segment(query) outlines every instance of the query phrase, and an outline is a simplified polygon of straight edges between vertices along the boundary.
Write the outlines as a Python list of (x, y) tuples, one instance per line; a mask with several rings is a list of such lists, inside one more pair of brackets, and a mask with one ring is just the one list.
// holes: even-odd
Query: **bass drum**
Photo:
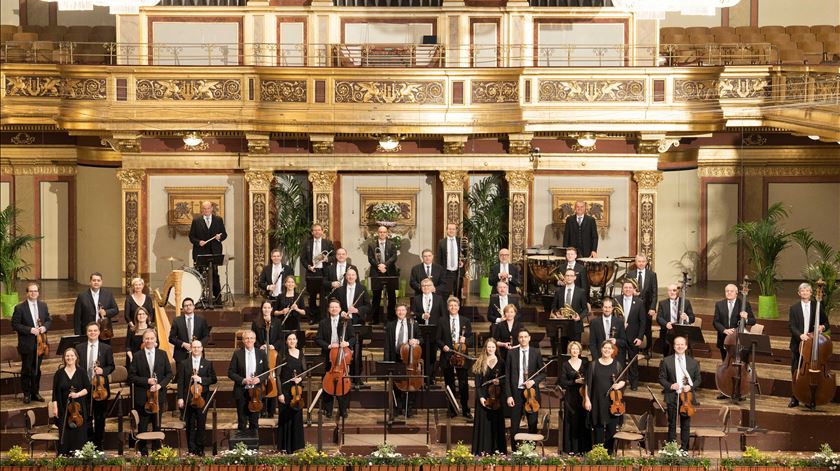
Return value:
[[(183, 267), (183, 275), (181, 283), (181, 292), (182, 300), (188, 297), (193, 299), (195, 303), (198, 303), (204, 292), (204, 287), (205, 281), (203, 276), (196, 270), (190, 267)], [(175, 291), (173, 288), (170, 292), (167, 300), (169, 304), (175, 307), (177, 302), (175, 295)]]

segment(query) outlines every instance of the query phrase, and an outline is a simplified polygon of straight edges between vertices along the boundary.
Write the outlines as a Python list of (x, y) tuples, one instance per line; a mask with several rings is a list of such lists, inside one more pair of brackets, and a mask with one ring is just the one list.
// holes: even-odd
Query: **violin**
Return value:
[(819, 331), (819, 319), (823, 297), (825, 282), (820, 278), (816, 283), (815, 297), (817, 302), (816, 309), (816, 315), (811, 317), (810, 321), (814, 324), (812, 331), (808, 333), (808, 339), (800, 342), (800, 361), (792, 388), (795, 396), (798, 400), (812, 409), (819, 405), (827, 404), (834, 397), (836, 385), (835, 373), (831, 371), (828, 362), (833, 348), (831, 339)]
[[(580, 385), (579, 389), (579, 393), (582, 399), (586, 397), (586, 386), (585, 381)], [(581, 371), (577, 371), (576, 374), (576, 379), (585, 379)]]
[[(158, 414), (160, 410), (159, 408), (158, 391), (153, 391), (150, 387), (146, 393), (146, 401), (144, 405), (144, 409), (147, 413), (152, 414)], [(157, 380), (155, 372), (151, 376), (156, 380)]]
[[(744, 331), (746, 323), (745, 319), (741, 318), (734, 332), (726, 336), (724, 343), (726, 351), (726, 355), (721, 364), (717, 367), (715, 376), (717, 388), (724, 396), (733, 398), (747, 396), (749, 389), (750, 381), (747, 362), (742, 360), (742, 346), (740, 342), (740, 333)], [(747, 298), (749, 290), (749, 279), (745, 275), (741, 288), (742, 297), (740, 306), (740, 310), (746, 310)]]
[[(467, 347), (466, 343), (455, 342), (452, 351), (457, 354), (450, 355), (449, 361), (450, 365), (456, 368), (463, 368), (465, 364), (465, 356), (464, 356), (467, 352)], [(465, 332), (465, 326), (461, 326), (459, 338), (464, 336)]]
[[(203, 409), (206, 403), (203, 394), (203, 387), (201, 383), (194, 381), (193, 380), (190, 387), (190, 391), (191, 397), (190, 406), (196, 409)], [(197, 370), (193, 368), (193, 376), (197, 375)]]
[(340, 344), (345, 342), (347, 326), (350, 320), (345, 320), (342, 329), (340, 340), (339, 347), (331, 350), (329, 354), (331, 368), (326, 373), (322, 381), (322, 386), (325, 392), (333, 396), (343, 396), (349, 393), (351, 389), (351, 381), (348, 376), (349, 366), (353, 359), (353, 351), (348, 347), (341, 347)]
[[(46, 332), (37, 334), (37, 357), (43, 357), (48, 355), (50, 351), (50, 347), (47, 336)], [(39, 328), (43, 326), (42, 320), (38, 319), (37, 326)]]
[(249, 397), (248, 404), (248, 408), (249, 412), (254, 413), (258, 413), (262, 411), (263, 407), (264, 387), (260, 384), (252, 385), (248, 390)]
[[(540, 411), (540, 405), (537, 396), (537, 392), (536, 383), (532, 387), (526, 388), (523, 392), (524, 400), (525, 398), (524, 407), (525, 411), (529, 413), (534, 413)], [(526, 378), (526, 382), (532, 380), (540, 373), (547, 368), (547, 367), (556, 360), (551, 360), (533, 374), (528, 376), (527, 368), (522, 376)]]
[[(623, 395), (623, 391), (611, 387), (609, 392), (610, 408), (610, 413), (615, 416), (620, 416), (625, 414), (626, 410), (626, 405), (624, 401)], [(613, 385), (617, 383), (615, 375), (611, 375)]]
[[(98, 322), (100, 330), (100, 334), (99, 338), (104, 341), (107, 341), (113, 338), (114, 335), (113, 332), (111, 319), (107, 316), (103, 316)], [(103, 305), (99, 304), (99, 310), (103, 310)]]
[[(277, 383), (276, 376), (274, 372), (268, 374), (265, 384), (265, 397), (270, 398), (277, 397), (279, 393)], [(278, 353), (276, 349), (266, 348), (268, 359), (268, 366), (269, 370), (273, 370), (277, 366)], [(266, 345), (268, 345), (270, 337), (271, 320), (270, 319), (265, 322), (266, 326), (265, 328), (266, 332)]]
[(420, 362), (422, 357), (422, 349), (420, 345), (410, 345), (410, 341), (413, 337), (414, 319), (409, 320), (409, 330), (408, 341), (404, 343), (400, 346), (400, 357), (402, 361), (406, 366), (406, 375), (410, 377), (402, 380), (395, 381), (394, 385), (400, 390), (405, 392), (412, 391), (417, 391), (421, 389), (423, 385), (423, 375), (422, 366)]
[[(289, 406), (297, 410), (305, 407), (305, 402), (303, 396), (303, 387), (298, 383), (293, 383), (289, 390), (290, 397), (288, 402)], [(293, 378), (297, 376), (296, 370), (293, 370)]]
[[(68, 397), (68, 400), (65, 413), (67, 424), (70, 429), (76, 429), (81, 427), (85, 424), (85, 420), (81, 412), (81, 403), (74, 398)], [(76, 392), (74, 388), (71, 387), (70, 392), (72, 393)]]
[[(99, 402), (102, 401), (107, 400), (109, 396), (108, 390), (105, 387), (105, 379), (103, 375), (99, 374), (94, 374), (91, 382), (92, 390), (92, 399)], [(99, 367), (99, 362), (95, 360), (94, 365), (94, 370)]]
[[(694, 416), (696, 411), (693, 404), (694, 398), (694, 393), (692, 389), (688, 391), (682, 391), (678, 394), (678, 398), (679, 404), (678, 410), (680, 414), (686, 416), (690, 417)], [(683, 386), (688, 385), (688, 379), (684, 375), (683, 380)]]
[(493, 383), (495, 381), (503, 379), (506, 375), (501, 375), (482, 383), (482, 387), (486, 387), (485, 408), (492, 410), (498, 410), (501, 408), (502, 400), (501, 401), (502, 396), (501, 385)]

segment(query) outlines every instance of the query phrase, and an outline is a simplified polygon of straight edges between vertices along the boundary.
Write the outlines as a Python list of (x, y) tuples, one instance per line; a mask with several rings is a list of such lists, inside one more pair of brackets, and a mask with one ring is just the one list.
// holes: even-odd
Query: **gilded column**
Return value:
[(308, 178), (312, 185), (313, 216), (313, 221), (322, 225), (324, 231), (327, 235), (331, 234), (334, 193), (334, 187), (337, 177), (337, 172), (323, 171), (310, 171)]
[(638, 252), (646, 255), (652, 268), (654, 266), (655, 246), (656, 191), (658, 185), (663, 179), (663, 173), (660, 171), (639, 171), (633, 173), (633, 180), (637, 183), (638, 187), (637, 212), (638, 216)]
[(464, 207), (464, 186), (468, 176), (467, 172), (463, 171), (441, 171), (439, 177), (443, 184), (445, 210), (444, 211), (444, 235), (446, 230), (446, 226), (451, 223), (456, 224), (460, 230), (463, 221)]
[(123, 169), (117, 171), (117, 177), (121, 183), (122, 203), (121, 215), (122, 231), (121, 255), (123, 268), (122, 273), (122, 285), (125, 293), (129, 293), (129, 284), (132, 279), (140, 276), (141, 259), (142, 257), (140, 248), (142, 239), (140, 220), (142, 214), (141, 207), (143, 200), (142, 190), (146, 177), (145, 171), (134, 169)]
[(262, 269), (268, 259), (269, 251), (269, 193), (274, 176), (272, 171), (258, 170), (246, 170), (244, 179), (248, 182), (249, 206), (249, 220), (251, 227), (246, 229), (250, 234), (250, 241), (251, 253), (246, 264), (246, 286), (250, 286), (249, 292), (252, 296), (260, 293), (257, 284)]
[(528, 241), (528, 231), (530, 224), (530, 211), (529, 204), (531, 187), (534, 177), (533, 171), (518, 170), (506, 172), (505, 178), (509, 187), (509, 249), (511, 253), (511, 262), (516, 263), (522, 262)]

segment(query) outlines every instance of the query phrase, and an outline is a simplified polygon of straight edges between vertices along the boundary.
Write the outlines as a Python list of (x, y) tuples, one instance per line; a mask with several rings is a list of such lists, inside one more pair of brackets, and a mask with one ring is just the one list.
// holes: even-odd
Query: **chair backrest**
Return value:
[(136, 410), (132, 409), (130, 412), (130, 433), (132, 438), (136, 438), (138, 433), (139, 423), (139, 414)]
[(543, 439), (548, 442), (550, 430), (550, 416), (547, 412), (543, 417), (542, 423), (541, 434), (543, 435)]
[(25, 412), (25, 432), (27, 437), (31, 436), (34, 429), (36, 425), (36, 416), (33, 410), (30, 409)]
[(650, 412), (646, 412), (641, 415), (637, 424), (638, 429), (641, 434), (645, 435), (647, 428), (647, 424), (650, 417)]
[(112, 373), (110, 374), (109, 378), (109, 382), (112, 384), (119, 383), (123, 383), (127, 381), (128, 375), (126, 367), (122, 366), (116, 366)]
[(721, 421), (722, 429), (723, 432), (726, 433), (728, 432), (729, 420), (730, 414), (730, 410), (729, 406), (725, 406), (721, 408), (719, 413), (719, 417)]
[(748, 331), (752, 334), (762, 334), (764, 329), (764, 325), (762, 324), (754, 324)]
[(699, 317), (695, 317), (695, 321), (694, 321), (693, 325), (699, 328), (702, 328), (703, 322), (703, 318), (698, 316)]

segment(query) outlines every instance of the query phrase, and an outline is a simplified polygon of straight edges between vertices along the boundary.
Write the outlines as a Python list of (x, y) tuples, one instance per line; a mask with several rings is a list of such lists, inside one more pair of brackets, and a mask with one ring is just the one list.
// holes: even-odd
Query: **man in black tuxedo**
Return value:
[(353, 268), (358, 274), (358, 268), (349, 261), (346, 249), (338, 247), (335, 251), (335, 262), (329, 265), (324, 268), (324, 278), (323, 278), (321, 299), (323, 300), (320, 307), (320, 311), (321, 315), (313, 319), (313, 323), (317, 322), (327, 312), (328, 300), (333, 297), (337, 291), (345, 282), (345, 274), (349, 268)]
[[(387, 324), (385, 330), (385, 334), (384, 361), (388, 361), (401, 362), (400, 351), (401, 346), (406, 343), (413, 347), (420, 344), (419, 332), (415, 323), (412, 327), (413, 319), (407, 319), (408, 307), (403, 304), (399, 304), (396, 308), (396, 319)], [(401, 413), (406, 410), (406, 402), (407, 393), (395, 387), (394, 392), (396, 399), (398, 412)], [(415, 414), (413, 397), (410, 396), (408, 400), (407, 416), (410, 417)]]
[(194, 313), (195, 306), (192, 298), (187, 297), (182, 300), (182, 315), (174, 319), (170, 331), (168, 341), (174, 348), (173, 358), (177, 365), (190, 355), (191, 349), (191, 343), (193, 339), (197, 339), (202, 342), (202, 345), (207, 342), (210, 332), (207, 322), (203, 317), (199, 316)]
[[(320, 293), (324, 288), (324, 272), (328, 266), (334, 262), (336, 257), (335, 248), (333, 242), (323, 237), (323, 225), (316, 223), (311, 226), (311, 237), (304, 241), (301, 248), (301, 263), (305, 268), (305, 272), (309, 297), (309, 302), (307, 308), (310, 319), (316, 319), (320, 317), (320, 308), (316, 302)], [(321, 303), (325, 303), (325, 299), (321, 297)], [(313, 281), (311, 287), (309, 281)], [(320, 261), (315, 260), (316, 256)], [(318, 281), (320, 278), (320, 286)]]
[(575, 285), (584, 290), (584, 292), (588, 297), (589, 291), (589, 286), (587, 272), (585, 265), (581, 262), (577, 261), (577, 250), (573, 247), (567, 247), (565, 256), (566, 260), (558, 266), (556, 272), (561, 275), (557, 282), (557, 286), (564, 286), (564, 275), (567, 269), (571, 269), (575, 271)]
[[(209, 263), (206, 257), (199, 257), (199, 255), (221, 255), (223, 251), (222, 243), (227, 237), (226, 231), (223, 219), (213, 213), (213, 205), (210, 201), (206, 201), (201, 204), (201, 215), (193, 219), (189, 233), (189, 239), (194, 248), (192, 253), (194, 266), (199, 267)], [(217, 265), (213, 262), (210, 266), (213, 284), (213, 293), (214, 299), (218, 299), (221, 289)]]
[[(146, 412), (144, 406), (148, 391), (158, 391), (159, 410), (163, 411), (166, 398), (166, 387), (173, 377), (168, 355), (165, 351), (156, 348), (157, 340), (157, 333), (152, 329), (147, 329), (143, 334), (143, 348), (133, 354), (133, 359), (129, 366), (128, 373), (128, 379), (133, 388), (133, 408), (139, 414), (138, 431), (143, 432), (147, 431), (150, 421), (154, 431), (160, 431), (160, 415)], [(147, 455), (147, 446), (145, 442), (140, 445), (140, 454)], [(156, 448), (160, 446), (156, 444)]]
[(259, 377), (268, 370), (268, 360), (265, 352), (255, 347), (256, 335), (252, 330), (246, 330), (242, 336), (243, 348), (236, 350), (233, 354), (228, 371), (228, 376), (234, 383), (233, 391), (237, 409), (237, 428), (241, 433), (247, 429), (252, 433), (257, 433), (260, 412), (250, 412), (248, 408), (249, 396), (249, 389), (263, 387), (262, 382), (266, 375)]
[(659, 374), (659, 382), (662, 387), (667, 408), (668, 420), (668, 441), (676, 441), (676, 416), (680, 416), (680, 443), (683, 450), (688, 450), (690, 433), (690, 416), (678, 413), (677, 397), (680, 392), (696, 391), (692, 396), (692, 404), (699, 405), (696, 392), (701, 382), (701, 377), (699, 363), (693, 358), (686, 354), (687, 346), (687, 339), (682, 336), (676, 336), (673, 340), (675, 353), (664, 358), (660, 365)]
[[(435, 375), (435, 365), (437, 354), (437, 335), (439, 330), (439, 324), (444, 314), (444, 302), (442, 298), (433, 292), (434, 288), (433, 282), (429, 279), (424, 279), (421, 283), (421, 293), (414, 296), (411, 305), (411, 312), (415, 314), (418, 324), (433, 325), (438, 326), (430, 335), (428, 339), (423, 339), (423, 351), (426, 380), (427, 385), (433, 384)], [(419, 328), (418, 335), (420, 335)]]
[(442, 299), (446, 299), (452, 295), (460, 299), (461, 291), (461, 287), (464, 271), (464, 262), (462, 254), (461, 240), (457, 236), (457, 225), (453, 223), (448, 223), (446, 231), (446, 236), (438, 241), (437, 257), (436, 262), (445, 270), (443, 287), (437, 293)]
[(585, 204), (582, 200), (575, 203), (575, 214), (566, 218), (565, 223), (563, 245), (566, 247), (576, 247), (578, 256), (592, 258), (597, 257), (598, 239), (597, 225), (595, 220), (592, 216), (585, 214)]
[[(340, 302), (335, 298), (328, 301), (328, 316), (320, 322), (316, 336), (316, 344), (322, 349), (325, 371), (329, 371), (332, 366), (330, 360), (330, 352), (337, 348), (354, 348), (356, 342), (352, 323), (342, 319)], [(334, 396), (323, 391), (321, 402), (322, 410), (327, 418), (332, 418)], [(349, 405), (349, 392), (338, 397), (339, 415), (346, 418)]]
[[(564, 332), (560, 340), (560, 352), (565, 352), (569, 341), (573, 340), (580, 342), (583, 329), (584, 320), (588, 319), (589, 306), (587, 301), (588, 297), (583, 289), (577, 287), (575, 282), (576, 276), (574, 269), (567, 269), (564, 274), (564, 286), (555, 290), (555, 295), (552, 304), (551, 312), (560, 311), (563, 307), (568, 305), (574, 312), (572, 319), (576, 322), (574, 332)], [(552, 342), (557, 337), (552, 336)]]
[(178, 379), (177, 406), (180, 410), (185, 408), (184, 419), (189, 453), (198, 456), (204, 456), (204, 443), (206, 416), (202, 408), (191, 407), (192, 393), (190, 389), (191, 384), (198, 383), (202, 388), (202, 396), (205, 402), (209, 401), (211, 390), (211, 386), (217, 382), (217, 377), (212, 363), (203, 356), (203, 346), (200, 340), (192, 340), (191, 345), (191, 353), (190, 357), (178, 363)]
[[(456, 376), (458, 381), (458, 398), (462, 411), (462, 415), (468, 419), (472, 419), (469, 407), (468, 362), (465, 358), (464, 366), (456, 368), (450, 365), (450, 358), (456, 353), (451, 353), (456, 343), (465, 345), (470, 349), (474, 343), (471, 322), (467, 317), (459, 315), (460, 301), (456, 298), (450, 297), (447, 303), (448, 315), (441, 319), (438, 330), (439, 334), (437, 340), (438, 346), (442, 351), (440, 361), (444, 376), (445, 385), (454, 393)], [(449, 416), (454, 417), (457, 412), (449, 405)]]
[(281, 249), (275, 247), (270, 254), (270, 263), (264, 266), (258, 280), (258, 285), (266, 298), (273, 301), (278, 298), (282, 291), (284, 279), (288, 276), (294, 276), (294, 270), (290, 265), (282, 263), (282, 259), (283, 253)]
[(662, 343), (662, 351), (663, 355), (669, 355), (671, 339), (674, 324), (684, 324), (689, 325), (694, 323), (695, 316), (689, 299), (685, 299), (685, 304), (684, 311), (680, 316), (679, 309), (680, 309), (679, 288), (677, 284), (673, 283), (668, 286), (668, 298), (659, 302), (657, 310), (657, 322), (660, 327), (660, 339)]
[(409, 284), (415, 295), (420, 294), (422, 290), (420, 285), (421, 281), (427, 278), (431, 279), (435, 288), (435, 293), (439, 290), (445, 290), (444, 286), (444, 269), (440, 266), (434, 263), (432, 250), (428, 249), (424, 249), (421, 255), (422, 259), (422, 263), (416, 265), (411, 269)]
[(533, 434), (537, 433), (537, 426), (538, 412), (531, 413), (524, 411), (524, 390), (534, 387), (536, 394), (536, 400), (540, 402), (540, 390), (539, 385), (546, 379), (545, 371), (538, 372), (544, 365), (540, 351), (538, 346), (531, 348), (529, 344), (531, 335), (527, 329), (521, 329), (518, 334), (519, 348), (508, 352), (505, 370), (504, 388), (507, 399), (507, 404), (510, 409), (511, 419), (510, 437), (512, 450), (517, 448), (517, 442), (513, 439), (519, 431), (520, 422), (523, 413), (525, 414), (529, 433)]
[(23, 395), (23, 402), (28, 405), (32, 400), (44, 402), (44, 398), (39, 394), (42, 358), (37, 355), (37, 336), (48, 331), (52, 322), (47, 304), (39, 300), (39, 287), (35, 282), (27, 283), (27, 299), (15, 306), (11, 322), (13, 330), (17, 333), (18, 346), (17, 350), (21, 357), (21, 388)]
[(501, 281), (496, 284), (496, 294), (491, 295), (487, 313), (487, 320), (493, 325), (502, 321), (502, 312), (505, 306), (512, 303), (516, 308), (516, 320), (521, 321), (521, 314), (519, 311), (519, 296), (515, 294), (509, 294), (509, 288), (506, 282)]
[[(78, 295), (75, 302), (73, 314), (74, 332), (77, 336), (85, 335), (85, 329), (88, 324), (92, 322), (97, 322), (106, 317), (111, 319), (119, 313), (119, 308), (111, 291), (102, 287), (102, 276), (100, 272), (95, 272), (90, 275), (90, 289), (84, 291)], [(110, 344), (110, 340), (106, 341), (102, 341)]]
[[(85, 370), (90, 381), (96, 374), (104, 377), (104, 386), (110, 398), (110, 392), (109, 375), (114, 371), (115, 367), (112, 347), (99, 340), (100, 331), (99, 324), (91, 321), (86, 327), (86, 333), (87, 341), (76, 345), (80, 364)], [(92, 409), (88, 416), (88, 439), (101, 449), (104, 435), (107, 405), (107, 400), (98, 401), (91, 399)]]
[(373, 295), (373, 324), (380, 324), (382, 290), (386, 292), (388, 306), (387, 319), (391, 319), (395, 316), (396, 292), (385, 284), (377, 284), (377, 278), (388, 277), (397, 277), (398, 273), (396, 268), (397, 252), (395, 245), (388, 237), (388, 229), (381, 225), (377, 231), (377, 236), (367, 249), (368, 260), (371, 266), (370, 271)]
[(597, 359), (600, 355), (600, 346), (605, 340), (609, 340), (613, 343), (614, 347), (618, 349), (617, 358), (624, 358), (627, 347), (627, 338), (623, 319), (614, 315), (615, 301), (609, 297), (605, 297), (602, 301), (602, 315), (593, 319), (590, 323), (589, 349), (593, 357)]
[(658, 284), (656, 273), (651, 270), (648, 266), (648, 258), (643, 254), (637, 254), (635, 258), (635, 269), (628, 272), (626, 278), (636, 279), (640, 294), (648, 318), (646, 322), (646, 328), (645, 335), (647, 339), (647, 345), (643, 352), (648, 358), (653, 345), (652, 330), (653, 322), (656, 316)]
[[(819, 322), (818, 332), (823, 332), (829, 328), (828, 319), (825, 312), (825, 304), (821, 304), (819, 314), (815, 301), (811, 299), (812, 289), (810, 283), (804, 282), (799, 285), (798, 292), (800, 300), (789, 307), (789, 328), (791, 333), (790, 348), (792, 354), (791, 361), (791, 374), (794, 381), (798, 369), (800, 358), (800, 343), (808, 339), (808, 334), (814, 331), (815, 323)], [(792, 395), (788, 407), (795, 407), (799, 405), (799, 401)], [(814, 405), (806, 405), (813, 410)]]
[[(342, 319), (349, 320), (353, 326), (360, 326), (365, 324), (371, 309), (370, 301), (367, 290), (357, 282), (358, 275), (354, 267), (350, 267), (345, 274), (345, 284), (338, 289), (335, 294), (336, 299), (340, 302)], [(356, 342), (353, 360), (350, 366), (350, 374), (353, 376), (359, 376), (362, 371), (362, 341)], [(354, 385), (359, 386), (363, 384), (363, 378), (357, 377), (352, 379)]]
[(740, 319), (745, 319), (746, 326), (753, 326), (756, 322), (750, 303), (748, 302), (744, 308), (741, 304), (741, 300), (738, 296), (738, 287), (732, 283), (725, 286), (725, 299), (718, 301), (715, 305), (713, 324), (717, 333), (717, 346), (720, 352), (722, 361), (726, 356), (726, 350), (724, 346), (724, 341), (726, 336), (735, 331), (738, 327)]
[[(626, 360), (622, 361), (626, 366), (638, 354), (642, 344), (646, 329), (646, 325), (648, 317), (645, 311), (644, 303), (640, 297), (635, 296), (636, 288), (636, 283), (634, 279), (625, 279), (622, 285), (622, 295), (616, 299), (616, 306), (621, 307), (624, 318), (624, 324), (627, 340), (627, 353)], [(638, 363), (634, 362), (630, 367), (628, 374), (628, 378), (631, 390), (637, 390), (639, 378), (638, 375)]]
[(498, 255), (499, 263), (494, 264), (491, 268), (488, 281), (492, 289), (492, 293), (496, 292), (498, 282), (503, 281), (507, 283), (511, 293), (516, 293), (518, 287), (522, 286), (522, 281), (518, 266), (510, 263), (510, 251), (506, 248), (502, 248)]

